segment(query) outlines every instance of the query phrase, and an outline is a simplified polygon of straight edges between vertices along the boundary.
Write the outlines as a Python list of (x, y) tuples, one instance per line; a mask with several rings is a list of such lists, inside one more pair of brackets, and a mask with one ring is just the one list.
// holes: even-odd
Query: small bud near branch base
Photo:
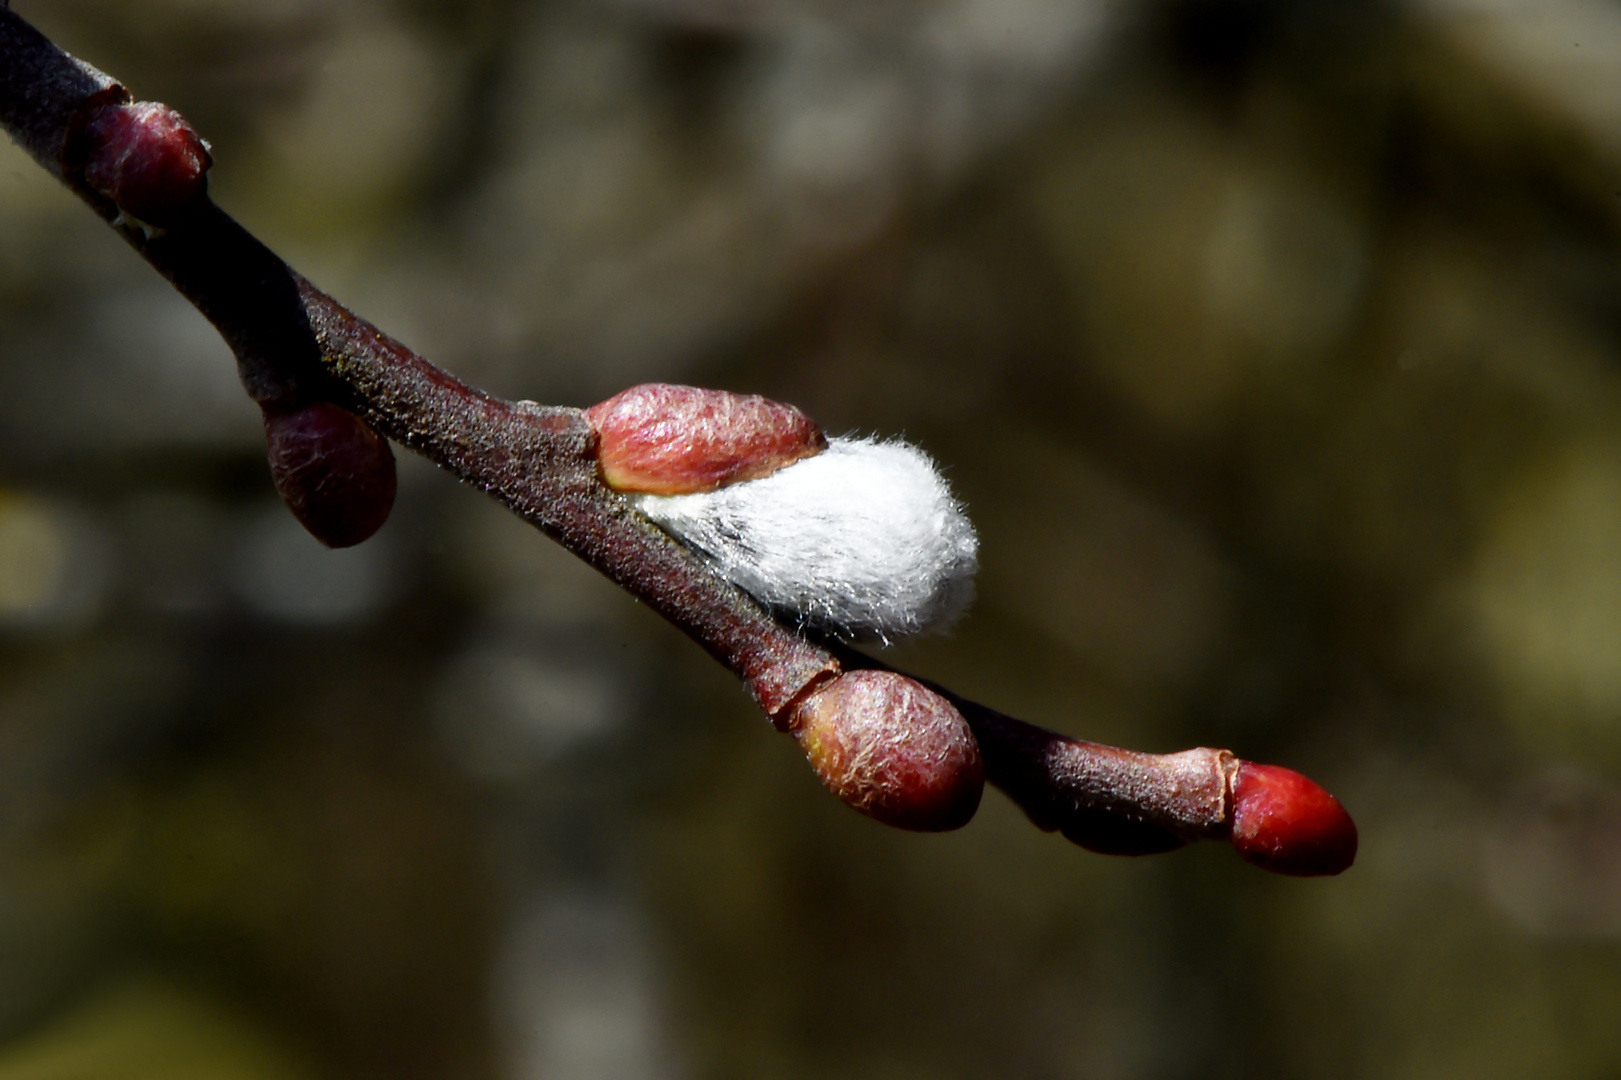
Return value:
[[(371, 537), (389, 516), (396, 491), (395, 462), (387, 442), (356, 415), (324, 400), (291, 405), (286, 396), (298, 382), (274, 350), (266, 350), (255, 368), (260, 380), (279, 384), (276, 398), (262, 401), (269, 464), (276, 488), (293, 514), (313, 536), (331, 548), (349, 547)], [(206, 203), (207, 173), (213, 162), (206, 142), (178, 112), (162, 103), (119, 101), (126, 93), (115, 84), (93, 95), (75, 118), (64, 153), (66, 161), (81, 164), (84, 187), (114, 203), (119, 215), (116, 225), (129, 218), (142, 225), (147, 239), (177, 225), (186, 214)]]
[(276, 488), (295, 517), (317, 539), (332, 549), (352, 546), (370, 538), (386, 521), (394, 502), (397, 482), (394, 458), (389, 444), (360, 418), (334, 404), (320, 401), (290, 409), (272, 405), (263, 406), (269, 463)]
[(150, 102), (104, 104), (96, 108), (83, 125), (85, 163), (83, 175), (85, 185), (112, 201), (125, 215), (153, 226), (167, 227), (204, 195), (212, 160), (206, 143), (180, 114), (166, 105)]

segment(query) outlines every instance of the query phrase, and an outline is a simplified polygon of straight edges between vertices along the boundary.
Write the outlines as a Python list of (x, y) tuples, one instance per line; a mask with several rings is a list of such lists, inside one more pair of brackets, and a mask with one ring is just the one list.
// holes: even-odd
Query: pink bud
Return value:
[(1240, 762), (1232, 782), (1234, 808), (1231, 841), (1243, 859), (1264, 869), (1293, 876), (1337, 875), (1353, 865), (1358, 845), (1357, 827), (1339, 802), (1323, 788), (1301, 774), (1278, 766)]
[(206, 144), (180, 114), (159, 102), (106, 105), (95, 112), (84, 129), (89, 144), (84, 173), (85, 184), (110, 199), (126, 214), (153, 225), (166, 226), (204, 193), (211, 160)]
[(823, 784), (847, 804), (887, 825), (918, 831), (946, 831), (965, 825), (976, 812), (983, 789), (983, 767), (977, 741), (962, 715), (947, 700), (912, 679), (894, 672), (859, 670), (840, 674), (794, 709), (787, 723)]
[(761, 478), (787, 465), (820, 452), (828, 443), (819, 427), (796, 408), (758, 396), (666, 384), (643, 384), (629, 389), (587, 410), (585, 415), (600, 435), (599, 462), (606, 485), (618, 491), (667, 495), (706, 492), (736, 482)]
[(350, 547), (371, 537), (387, 519), (396, 494), (395, 462), (388, 442), (357, 416), (331, 403), (317, 402), (289, 412), (265, 410), (265, 426), (272, 477), (281, 496), (300, 523), (323, 544), (333, 548)]

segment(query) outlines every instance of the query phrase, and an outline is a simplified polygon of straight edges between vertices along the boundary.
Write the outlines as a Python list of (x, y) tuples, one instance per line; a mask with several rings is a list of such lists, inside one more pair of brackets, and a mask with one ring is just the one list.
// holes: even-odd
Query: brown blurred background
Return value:
[(499, 394), (582, 406), (640, 380), (690, 381), (791, 399), (835, 431), (905, 433), (940, 459), (983, 533), (979, 602), (954, 635), (894, 649), (892, 659), (1035, 723), (1153, 751), (1209, 744), (1305, 770), (1343, 798), (1363, 829), (1360, 863), (1339, 880), (1270, 878), (1214, 844), (1144, 861), (1095, 857), (1034, 829), (996, 793), (963, 832), (928, 838), (885, 830), (826, 798), (795, 750), (697, 648), (478, 494), (409, 459), (393, 521), (362, 548), (329, 553), (299, 531), (271, 491), (257, 417), (213, 331), (103, 226), (11, 145), (0, 146), (0, 1080), (678, 1080), (682, 1078), (1594, 1078), (1621, 1075), (1621, 7), (1607, 1), (601, 0), (14, 0), (64, 46), (187, 114), (213, 143), (215, 198), (326, 290), (455, 372)]

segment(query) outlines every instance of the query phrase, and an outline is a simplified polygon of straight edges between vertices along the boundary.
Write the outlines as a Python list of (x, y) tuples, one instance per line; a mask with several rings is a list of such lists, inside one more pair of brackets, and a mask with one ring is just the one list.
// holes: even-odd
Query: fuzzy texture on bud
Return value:
[(845, 803), (885, 824), (915, 831), (944, 831), (960, 827), (972, 819), (982, 796), (984, 773), (978, 743), (960, 712), (942, 697), (907, 676), (885, 671), (861, 670), (842, 673), (793, 709), (788, 725), (822, 783)]
[(765, 477), (784, 466), (821, 452), (828, 444), (820, 428), (797, 408), (761, 397), (668, 384), (643, 384), (629, 389), (587, 410), (586, 417), (599, 434), (599, 465), (606, 485), (621, 492), (669, 495), (711, 491), (728, 484)]
[(395, 462), (389, 442), (352, 413), (328, 402), (318, 402), (290, 411), (265, 410), (265, 425), (269, 461), (275, 486), (292, 513), (315, 538), (332, 549), (353, 546), (371, 537), (386, 521), (396, 494)]
[(967, 516), (926, 454), (905, 443), (834, 437), (826, 450), (757, 480), (733, 484), (708, 493), (673, 496), (642, 495), (633, 500), (641, 511), (709, 562), (716, 572), (785, 618), (842, 640), (887, 640), (948, 625), (972, 600), (978, 541)]
[(205, 193), (211, 158), (206, 143), (178, 112), (161, 103), (139, 102), (104, 106), (91, 117), (84, 130), (89, 144), (83, 179), (89, 187), (113, 201), (126, 215), (155, 226), (167, 226)]
[(1243, 859), (1265, 869), (1292, 876), (1322, 876), (1339, 874), (1353, 865), (1358, 845), (1357, 827), (1338, 800), (1306, 776), (1278, 766), (1241, 762), (1231, 781), (1234, 807), (1231, 841)]

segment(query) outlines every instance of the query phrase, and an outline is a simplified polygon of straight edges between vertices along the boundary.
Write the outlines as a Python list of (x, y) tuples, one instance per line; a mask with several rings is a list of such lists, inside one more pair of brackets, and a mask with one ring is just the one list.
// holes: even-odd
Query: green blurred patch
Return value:
[(225, 1005), (151, 977), (121, 980), (90, 995), (44, 1028), (0, 1050), (0, 1078), (7, 1080), (299, 1080), (316, 1075), (311, 1066), (296, 1052), (254, 1022)]

